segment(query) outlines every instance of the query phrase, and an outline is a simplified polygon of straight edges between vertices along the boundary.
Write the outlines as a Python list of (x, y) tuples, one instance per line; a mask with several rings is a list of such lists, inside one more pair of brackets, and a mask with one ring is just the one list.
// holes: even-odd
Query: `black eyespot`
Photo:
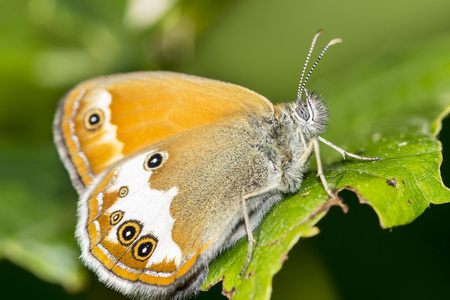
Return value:
[(132, 220), (122, 224), (119, 228), (117, 232), (118, 241), (123, 245), (126, 246), (130, 245), (139, 235), (141, 231), (142, 225), (136, 221)]
[(103, 111), (100, 109), (92, 109), (85, 114), (84, 121), (85, 126), (87, 130), (95, 130), (99, 128), (103, 125), (105, 118)]
[(90, 125), (95, 125), (100, 122), (100, 116), (97, 114), (95, 113), (89, 116), (89, 120), (88, 120)]
[(165, 153), (161, 152), (155, 152), (157, 153), (152, 153), (148, 155), (144, 163), (144, 169), (148, 171), (150, 171), (159, 168), (163, 163), (166, 157), (165, 158)]
[(123, 212), (121, 211), (117, 211), (113, 213), (110, 218), (110, 223), (111, 225), (115, 225), (119, 223), (123, 217)]
[(137, 260), (141, 261), (145, 261), (146, 260), (151, 256), (155, 249), (156, 248), (157, 240), (156, 238), (150, 235), (148, 235), (143, 237), (138, 241), (137, 241), (133, 247), (132, 252), (133, 257)]
[(118, 193), (119, 197), (123, 198), (124, 197), (128, 194), (128, 187), (124, 186), (123, 186), (119, 189), (119, 192)]

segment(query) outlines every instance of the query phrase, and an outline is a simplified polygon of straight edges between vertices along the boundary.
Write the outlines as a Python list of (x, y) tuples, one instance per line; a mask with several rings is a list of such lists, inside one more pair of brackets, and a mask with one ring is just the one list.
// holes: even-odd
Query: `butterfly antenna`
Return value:
[(314, 35), (309, 51), (306, 58), (302, 72), (301, 77), (299, 84), (298, 91), (298, 99), (301, 99), (302, 89), (302, 84), (306, 69), (313, 50), (317, 40), (320, 35), (324, 33), (324, 30), (321, 29)]
[(304, 82), (300, 82), (301, 86), (302, 87), (299, 86), (298, 96), (298, 100), (301, 101), (301, 95), (310, 76), (317, 65), (330, 46), (340, 43), (342, 43), (342, 39), (338, 38), (336, 38), (327, 43), (327, 44), (322, 51), (314, 63), (307, 75)]

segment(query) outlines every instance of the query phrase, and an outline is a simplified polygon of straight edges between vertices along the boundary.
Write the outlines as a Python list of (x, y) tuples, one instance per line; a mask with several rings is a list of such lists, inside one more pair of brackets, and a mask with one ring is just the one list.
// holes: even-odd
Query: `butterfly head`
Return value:
[(318, 135), (326, 131), (326, 125), (328, 118), (328, 110), (326, 104), (320, 96), (314, 92), (310, 93), (306, 88), (305, 90), (306, 98), (303, 102), (300, 98), (298, 101), (292, 103), (291, 108), (291, 114), (297, 125), (305, 136), (310, 137)]
[[(342, 39), (334, 39), (328, 42), (310, 69), (304, 80), (305, 72), (308, 65), (311, 54), (318, 38), (323, 32), (323, 30), (319, 30), (314, 37), (303, 68), (298, 89), (297, 101), (291, 104), (291, 114), (296, 124), (300, 129), (301, 131), (308, 139), (314, 136), (316, 136), (324, 132), (326, 128), (326, 123), (328, 119), (328, 110), (322, 98), (314, 92), (310, 93), (305, 87), (306, 84), (309, 78), (316, 66), (330, 46), (342, 42)], [(303, 90), (305, 93), (307, 99), (303, 100), (302, 99)]]

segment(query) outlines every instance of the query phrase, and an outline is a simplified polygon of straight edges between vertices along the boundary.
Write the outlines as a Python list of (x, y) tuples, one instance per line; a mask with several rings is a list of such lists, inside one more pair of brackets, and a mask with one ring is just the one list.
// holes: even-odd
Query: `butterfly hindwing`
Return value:
[[(105, 280), (127, 293), (139, 286), (138, 292), (142, 294), (167, 294), (172, 289), (183, 289), (185, 282), (200, 281), (206, 274), (207, 264), (218, 255), (220, 250), (245, 234), (243, 220), (242, 196), (260, 189), (274, 182), (273, 171), (268, 169), (267, 156), (257, 150), (264, 137), (247, 116), (242, 116), (205, 125), (182, 133), (154, 145), (113, 165), (105, 174), (81, 204), (79, 213), (81, 217), (77, 232), (82, 248), (84, 261)], [(249, 201), (249, 214), (255, 209), (257, 204)], [(190, 290), (197, 285), (190, 285)]]

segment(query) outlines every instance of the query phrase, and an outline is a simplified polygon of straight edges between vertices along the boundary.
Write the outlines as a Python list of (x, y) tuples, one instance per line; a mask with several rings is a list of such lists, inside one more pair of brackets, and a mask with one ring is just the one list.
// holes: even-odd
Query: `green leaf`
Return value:
[[(446, 203), (450, 201), (450, 190), (443, 185), (439, 169), (442, 162), (442, 147), (437, 138), (443, 119), (450, 113), (449, 96), (450, 64), (438, 64), (437, 62), (448, 61), (446, 49), (450, 46), (450, 38), (441, 39), (409, 51), (402, 50), (402, 59), (395, 65), (383, 65), (384, 57), (365, 65), (364, 70), (376, 70), (376, 72), (357, 72), (351, 68), (343, 78), (354, 78), (351, 88), (336, 93), (332, 103), (346, 103), (343, 109), (336, 108), (337, 119), (332, 117), (330, 135), (337, 140), (344, 140), (345, 149), (364, 156), (380, 156), (382, 160), (370, 162), (351, 159), (344, 160), (321, 145), (325, 158), (325, 176), (331, 189), (339, 191), (346, 189), (355, 193), (361, 203), (370, 205), (378, 215), (381, 227), (388, 228), (409, 223), (421, 215), (430, 204)], [(247, 251), (247, 240), (243, 239), (217, 259), (211, 266), (207, 281), (202, 288), (206, 289), (223, 279), (223, 293), (233, 299), (270, 299), (272, 277), (279, 271), (289, 251), (301, 237), (307, 237), (317, 232), (315, 225), (327, 212), (330, 205), (339, 204), (335, 202), (327, 202), (327, 196), (314, 168), (307, 174), (298, 193), (288, 197), (268, 213), (255, 233), (256, 244), (253, 248), (252, 260), (243, 277), (238, 276), (245, 262)], [(407, 81), (399, 85), (399, 72), (410, 74)], [(422, 67), (430, 64), (436, 68)], [(330, 104), (331, 115), (335, 111)], [(338, 78), (336, 86), (342, 84)], [(420, 83), (426, 81), (426, 86)]]

